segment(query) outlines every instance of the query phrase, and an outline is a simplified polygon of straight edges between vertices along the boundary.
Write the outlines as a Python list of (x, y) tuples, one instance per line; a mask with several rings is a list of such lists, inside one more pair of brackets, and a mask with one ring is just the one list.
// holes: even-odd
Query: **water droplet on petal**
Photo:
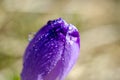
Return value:
[(35, 34), (35, 32), (32, 32), (28, 34), (28, 41), (30, 41), (34, 38)]

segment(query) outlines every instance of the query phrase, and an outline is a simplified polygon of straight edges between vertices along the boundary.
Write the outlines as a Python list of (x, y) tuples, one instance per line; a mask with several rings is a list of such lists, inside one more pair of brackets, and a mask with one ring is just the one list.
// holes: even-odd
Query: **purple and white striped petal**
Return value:
[(44, 26), (43, 27), (43, 28), (38, 31), (34, 37), (30, 42), (27, 48), (26, 49), (24, 57), (24, 62), (22, 71), (21, 76), (21, 80), (63, 80), (69, 72), (75, 63), (77, 59), (79, 53), (80, 47), (80, 36), (78, 31), (76, 27), (70, 24), (67, 24), (62, 18), (58, 18), (58, 19), (50, 21)]

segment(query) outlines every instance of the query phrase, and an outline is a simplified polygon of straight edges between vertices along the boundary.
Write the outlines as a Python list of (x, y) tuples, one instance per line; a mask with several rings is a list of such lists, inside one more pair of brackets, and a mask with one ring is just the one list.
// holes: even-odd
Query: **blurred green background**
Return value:
[(67, 77), (66, 80), (120, 80), (120, 0), (0, 0), (0, 80), (20, 80), (20, 74), (22, 67), (22, 57), (24, 53), (24, 51), (28, 43), (28, 34), (31, 32), (35, 32), (39, 30), (48, 20), (52, 20), (61, 17), (67, 21), (67, 22), (72, 24), (76, 26), (78, 28), (81, 35), (81, 49), (79, 58), (76, 64), (70, 73)]

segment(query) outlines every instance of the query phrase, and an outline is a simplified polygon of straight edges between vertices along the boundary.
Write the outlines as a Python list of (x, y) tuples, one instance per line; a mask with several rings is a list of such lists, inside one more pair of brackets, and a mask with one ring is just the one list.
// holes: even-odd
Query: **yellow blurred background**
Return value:
[(79, 30), (81, 37), (81, 49), (78, 61), (72, 70), (67, 77), (66, 80), (120, 80), (120, 0), (0, 0), (0, 80), (20, 80), (20, 74), (22, 67), (22, 57), (24, 53), (24, 51), (28, 43), (28, 34), (31, 32), (35, 32), (39, 30), (48, 20), (52, 20), (61, 17), (67, 21), (67, 22), (72, 24), (76, 26)]

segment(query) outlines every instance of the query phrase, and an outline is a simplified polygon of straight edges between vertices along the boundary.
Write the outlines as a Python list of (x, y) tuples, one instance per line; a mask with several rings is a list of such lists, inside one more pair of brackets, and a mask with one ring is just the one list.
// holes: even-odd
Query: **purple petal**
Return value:
[(50, 21), (48, 21), (48, 22), (43, 28), (39, 30), (35, 36), (31, 41), (28, 46), (25, 52), (24, 59), (23, 69), (21, 75), (21, 79), (24, 80), (63, 80), (71, 69), (76, 61), (77, 58), (79, 53), (80, 47), (80, 38), (79, 33), (76, 27), (70, 24), (67, 24), (63, 19), (59, 18), (58, 19)]

